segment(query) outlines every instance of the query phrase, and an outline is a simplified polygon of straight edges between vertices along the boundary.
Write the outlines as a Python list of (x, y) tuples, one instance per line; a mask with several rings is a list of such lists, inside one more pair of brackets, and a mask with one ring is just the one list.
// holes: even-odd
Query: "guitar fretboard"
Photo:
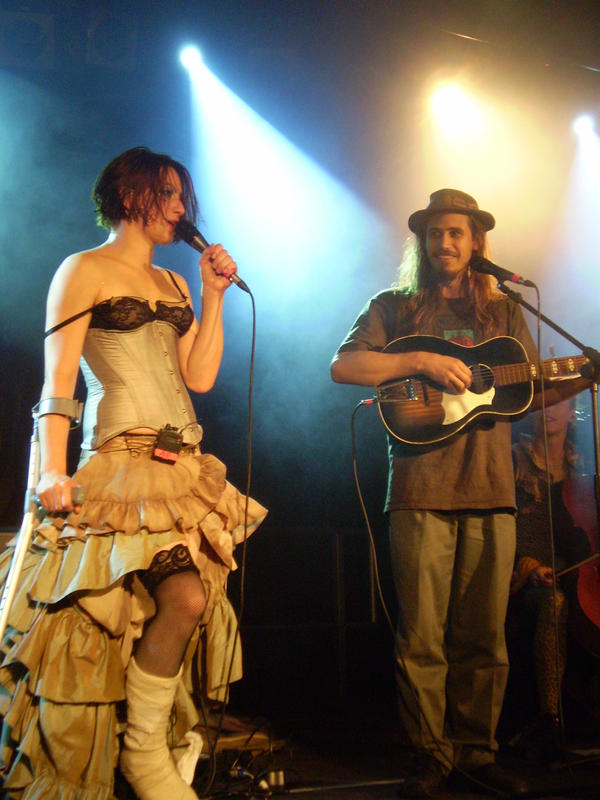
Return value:
[[(532, 361), (518, 364), (496, 366), (492, 368), (496, 385), (507, 385), (521, 383), (531, 380), (538, 381), (538, 365)], [(549, 379), (554, 378), (574, 376), (579, 374), (581, 366), (585, 364), (588, 359), (582, 356), (555, 358), (546, 360), (541, 362), (543, 377)]]

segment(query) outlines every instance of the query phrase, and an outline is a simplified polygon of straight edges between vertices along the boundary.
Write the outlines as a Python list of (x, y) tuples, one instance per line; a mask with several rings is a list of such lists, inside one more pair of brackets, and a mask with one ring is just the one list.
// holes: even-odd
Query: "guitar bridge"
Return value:
[(379, 403), (405, 401), (415, 401), (419, 399), (415, 385), (417, 382), (411, 378), (387, 383), (379, 387)]

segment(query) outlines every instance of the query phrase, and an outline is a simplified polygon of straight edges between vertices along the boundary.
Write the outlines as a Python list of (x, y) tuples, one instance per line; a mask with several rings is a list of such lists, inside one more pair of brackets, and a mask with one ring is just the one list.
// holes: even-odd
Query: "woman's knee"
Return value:
[(194, 572), (185, 572), (170, 576), (160, 583), (155, 590), (154, 596), (159, 614), (167, 614), (178, 620), (179, 623), (194, 626), (199, 622), (205, 611), (207, 600), (206, 592), (200, 576)]

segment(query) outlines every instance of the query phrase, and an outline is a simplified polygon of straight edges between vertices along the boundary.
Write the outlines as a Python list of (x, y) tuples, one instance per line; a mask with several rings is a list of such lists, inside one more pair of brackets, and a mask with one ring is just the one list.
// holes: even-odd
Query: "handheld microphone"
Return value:
[(535, 287), (535, 283), (522, 277), (520, 275), (496, 265), (487, 259), (473, 253), (470, 260), (470, 264), (471, 268), (478, 272), (489, 274), (497, 278), (499, 282), (508, 281), (529, 287)]
[[(188, 220), (181, 218), (176, 226), (176, 235), (197, 251), (202, 254), (209, 244), (204, 237), (192, 223)], [(236, 273), (232, 273), (228, 278), (230, 282), (234, 283), (241, 289), (249, 293), (251, 292), (248, 287), (242, 279)]]
[[(72, 487), (71, 494), (71, 498), (73, 506), (82, 505), (85, 499), (85, 488), (80, 485)], [(42, 520), (45, 515), (49, 513), (59, 514), (65, 516), (72, 512), (48, 512), (42, 505), (38, 495), (34, 492), (33, 501), (38, 507), (37, 514), (38, 519)]]

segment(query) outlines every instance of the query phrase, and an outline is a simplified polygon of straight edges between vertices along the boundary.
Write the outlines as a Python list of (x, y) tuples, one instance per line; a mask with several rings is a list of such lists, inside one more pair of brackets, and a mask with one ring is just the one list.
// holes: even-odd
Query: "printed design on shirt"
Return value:
[(475, 343), (474, 331), (471, 329), (450, 329), (444, 330), (443, 337), (446, 340), (467, 347), (473, 347)]
[[(490, 371), (475, 364), (469, 366), (473, 374), (473, 382), (468, 390), (458, 395), (442, 391), (441, 405), (444, 412), (443, 426), (452, 425), (462, 421), (479, 408), (483, 406), (492, 406), (495, 394), (493, 379), (489, 382), (485, 379)], [(443, 328), (443, 336), (445, 340), (464, 347), (475, 347), (475, 337), (473, 329), (459, 329)]]

